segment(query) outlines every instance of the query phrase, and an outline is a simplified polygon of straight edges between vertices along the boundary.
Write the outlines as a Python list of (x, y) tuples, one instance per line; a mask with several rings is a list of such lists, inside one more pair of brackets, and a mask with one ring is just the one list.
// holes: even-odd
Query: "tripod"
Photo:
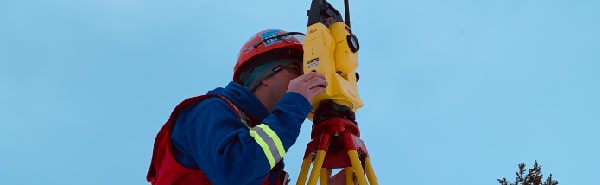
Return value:
[(354, 113), (345, 106), (338, 105), (330, 101), (326, 101), (320, 105), (315, 114), (315, 120), (311, 134), (312, 141), (308, 143), (302, 164), (300, 174), (297, 185), (305, 184), (309, 169), (313, 162), (312, 170), (307, 184), (312, 185), (316, 184), (320, 176), (320, 185), (326, 185), (328, 177), (327, 171), (333, 169), (338, 169), (342, 168), (346, 169), (346, 181), (348, 185), (354, 184), (355, 180), (360, 185), (367, 185), (367, 177), (370, 184), (378, 185), (364, 141), (359, 138), (360, 134), (357, 124), (354, 119)]

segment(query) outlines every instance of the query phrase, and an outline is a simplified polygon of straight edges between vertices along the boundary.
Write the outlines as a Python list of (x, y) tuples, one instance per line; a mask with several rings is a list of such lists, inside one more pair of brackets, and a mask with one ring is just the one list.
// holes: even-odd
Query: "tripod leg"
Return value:
[(349, 156), (352, 164), (352, 166), (357, 175), (357, 179), (359, 183), (359, 185), (367, 185), (367, 182), (365, 178), (363, 167), (362, 167), (360, 159), (359, 159), (357, 150), (349, 150), (348, 153)]
[(326, 154), (326, 152), (328, 149), (330, 140), (330, 136), (326, 134), (322, 134), (320, 138), (319, 143), (318, 149), (316, 152), (316, 156), (314, 161), (313, 162), (313, 167), (308, 181), (309, 185), (316, 185)]
[(329, 177), (329, 174), (327, 173), (328, 169), (322, 168), (320, 171), (320, 185), (327, 185)]
[(371, 158), (367, 157), (366, 156), (365, 161), (366, 174), (369, 180), (370, 184), (374, 185), (378, 185), (377, 179), (375, 175), (374, 170), (371, 164), (370, 159)]
[(355, 181), (354, 175), (354, 171), (352, 167), (347, 167), (345, 168), (346, 172), (345, 170), (346, 176), (345, 174), (346, 180), (346, 185), (355, 185), (354, 181)]
[(309, 179), (308, 184), (311, 185), (316, 185), (319, 177), (322, 165), (323, 164), (326, 152), (322, 150), (317, 150), (317, 152), (315, 160), (313, 161), (313, 165), (311, 173)]
[(309, 170), (312, 160), (313, 162), (314, 157), (309, 155), (307, 156), (306, 156), (302, 163), (300, 174), (296, 183), (296, 185), (303, 185), (306, 183), (308, 172), (308, 168)]

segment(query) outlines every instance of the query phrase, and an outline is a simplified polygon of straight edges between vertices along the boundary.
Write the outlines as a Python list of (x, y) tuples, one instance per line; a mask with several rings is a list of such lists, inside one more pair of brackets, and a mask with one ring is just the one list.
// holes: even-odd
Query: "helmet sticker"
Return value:
[(264, 31), (266, 32), (262, 33), (260, 37), (262, 38), (263, 42), (263, 43), (266, 47), (274, 43), (280, 42), (282, 41), (281, 37), (278, 37), (278, 36), (281, 31), (282, 30), (273, 29), (272, 30)]

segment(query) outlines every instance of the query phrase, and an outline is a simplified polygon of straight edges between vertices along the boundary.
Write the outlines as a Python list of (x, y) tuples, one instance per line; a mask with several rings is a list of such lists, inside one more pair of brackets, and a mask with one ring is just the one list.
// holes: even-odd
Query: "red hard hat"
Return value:
[(240, 68), (254, 57), (262, 54), (266, 53), (275, 49), (285, 48), (296, 49), (303, 52), (302, 43), (304, 39), (304, 34), (297, 32), (288, 32), (284, 30), (280, 29), (267, 29), (259, 32), (252, 36), (243, 46), (240, 50), (238, 55), (237, 62), (234, 68), (234, 73), (233, 80), (238, 82), (240, 74)]

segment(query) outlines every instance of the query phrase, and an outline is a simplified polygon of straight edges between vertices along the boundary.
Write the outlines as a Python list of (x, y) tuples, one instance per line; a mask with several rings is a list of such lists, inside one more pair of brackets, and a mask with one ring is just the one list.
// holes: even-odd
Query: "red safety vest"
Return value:
[[(240, 117), (238, 110), (228, 99), (220, 95), (212, 94), (193, 97), (185, 100), (175, 107), (175, 108), (167, 122), (162, 126), (155, 139), (153, 153), (151, 162), (147, 176), (147, 180), (153, 185), (210, 185), (211, 183), (201, 170), (187, 168), (177, 162), (171, 152), (173, 148), (170, 136), (177, 116), (181, 110), (190, 105), (192, 105), (210, 97), (219, 97), (229, 104), (238, 117)], [(275, 184), (280, 185), (288, 182), (287, 176), (285, 179), (279, 178)], [(268, 176), (262, 185), (268, 185)]]

